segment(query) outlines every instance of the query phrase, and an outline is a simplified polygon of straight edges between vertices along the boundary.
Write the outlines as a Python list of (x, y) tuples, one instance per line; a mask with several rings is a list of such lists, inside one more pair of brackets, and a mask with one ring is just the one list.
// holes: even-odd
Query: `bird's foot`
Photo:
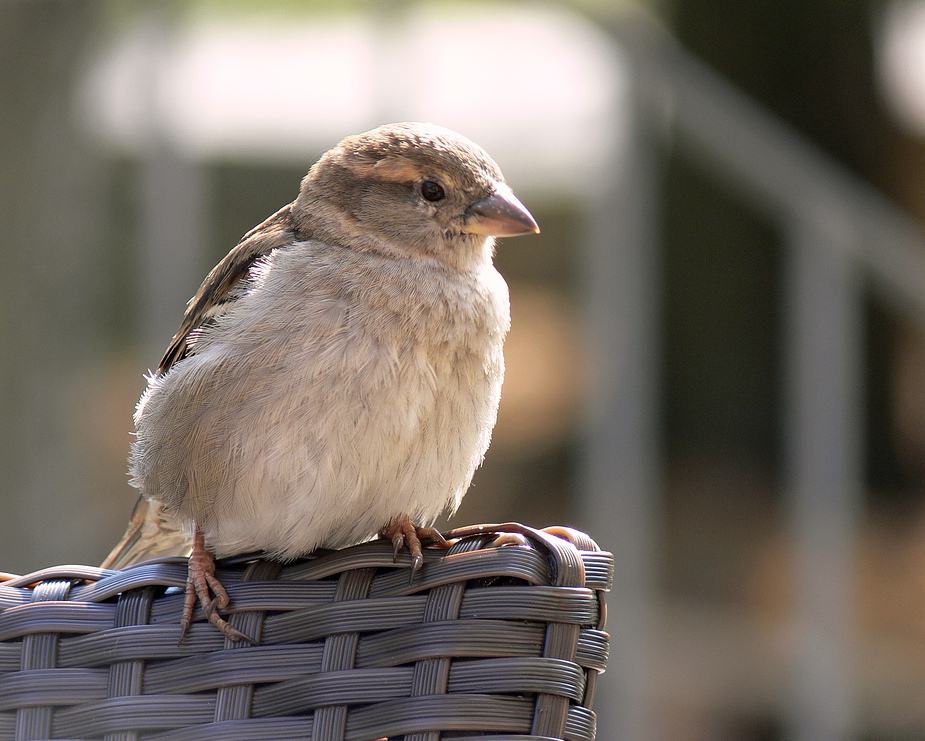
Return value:
[(424, 562), (421, 539), (434, 541), (446, 549), (450, 546), (441, 533), (432, 527), (419, 527), (412, 521), (408, 515), (401, 515), (394, 518), (380, 531), (380, 535), (391, 540), (394, 548), (394, 555), (396, 562), (402, 547), (407, 547), (412, 557), (412, 564), (411, 579), (420, 569)]
[(212, 624), (220, 630), (223, 635), (235, 641), (246, 641), (257, 644), (252, 638), (234, 627), (218, 614), (220, 609), (225, 609), (230, 603), (230, 598), (225, 588), (215, 575), (215, 564), (213, 554), (206, 548), (202, 531), (197, 526), (194, 538), (192, 552), (189, 558), (187, 584), (184, 605), (180, 623), (182, 641), (189, 629), (197, 601)]

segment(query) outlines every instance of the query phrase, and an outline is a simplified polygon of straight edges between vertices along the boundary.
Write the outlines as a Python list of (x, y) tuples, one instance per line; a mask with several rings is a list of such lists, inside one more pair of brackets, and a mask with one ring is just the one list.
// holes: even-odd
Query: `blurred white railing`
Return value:
[(661, 536), (657, 524), (661, 452), (657, 436), (659, 355), (658, 161), (673, 146), (724, 182), (745, 204), (780, 228), (788, 255), (784, 289), (787, 479), (784, 483), (790, 530), (796, 549), (797, 606), (793, 619), (799, 654), (792, 667), (787, 736), (795, 741), (846, 740), (858, 737), (854, 598), (855, 552), (863, 493), (862, 278), (868, 278), (878, 297), (917, 323), (925, 320), (925, 238), (917, 227), (886, 199), (692, 57), (659, 28), (641, 19), (626, 19), (610, 28), (624, 52), (631, 79), (630, 132), (612, 170), (618, 181), (589, 214), (587, 277), (590, 337), (603, 380), (591, 403), (585, 484), (589, 518), (608, 532), (607, 546), (615, 550), (617, 570), (608, 626), (613, 638), (612, 656), (600, 700), (600, 739), (640, 741), (651, 737), (652, 697), (647, 688), (653, 666), (649, 632), (655, 610), (653, 559)]

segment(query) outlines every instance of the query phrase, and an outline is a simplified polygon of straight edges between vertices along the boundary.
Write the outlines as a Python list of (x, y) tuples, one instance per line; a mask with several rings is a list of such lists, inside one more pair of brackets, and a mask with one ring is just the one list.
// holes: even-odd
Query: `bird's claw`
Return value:
[(406, 546), (412, 558), (411, 579), (412, 583), (416, 573), (422, 568), (424, 560), (421, 540), (432, 540), (444, 548), (448, 548), (449, 544), (440, 532), (432, 527), (419, 527), (406, 515), (394, 518), (381, 532), (382, 537), (392, 539), (394, 560), (397, 562), (401, 549)]
[(181, 643), (190, 628), (194, 611), (197, 603), (201, 606), (209, 622), (228, 638), (235, 641), (245, 641), (256, 644), (253, 639), (230, 624), (219, 614), (219, 610), (227, 608), (231, 601), (227, 591), (215, 575), (215, 565), (213, 556), (205, 547), (202, 533), (197, 529), (191, 554), (189, 560), (187, 584), (183, 610), (180, 622), (181, 633), (180, 638)]

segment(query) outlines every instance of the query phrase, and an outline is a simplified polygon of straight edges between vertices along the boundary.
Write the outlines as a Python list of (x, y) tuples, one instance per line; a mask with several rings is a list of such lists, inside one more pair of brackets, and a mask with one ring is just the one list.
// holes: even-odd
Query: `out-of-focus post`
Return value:
[(585, 259), (589, 354), (593, 359), (593, 385), (588, 416), (582, 511), (589, 520), (586, 525), (615, 556), (615, 574), (607, 627), (612, 639), (610, 660), (594, 704), (599, 713), (598, 738), (643, 741), (653, 738), (653, 627), (655, 620), (655, 574), (658, 555), (660, 460), (657, 426), (659, 375), (660, 264), (657, 234), (658, 166), (654, 127), (631, 83), (619, 114), (615, 113), (615, 146), (601, 169), (603, 181), (588, 192), (600, 194), (587, 216), (588, 236)]
[(853, 724), (856, 704), (854, 576), (857, 572), (855, 549), (863, 488), (862, 421), (862, 291), (851, 251), (836, 243), (852, 239), (837, 216), (823, 213), (817, 222), (796, 217), (788, 230), (789, 268), (786, 285), (787, 359), (787, 415), (789, 520), (796, 551), (795, 652), (788, 736), (795, 741), (845, 741), (858, 736)]

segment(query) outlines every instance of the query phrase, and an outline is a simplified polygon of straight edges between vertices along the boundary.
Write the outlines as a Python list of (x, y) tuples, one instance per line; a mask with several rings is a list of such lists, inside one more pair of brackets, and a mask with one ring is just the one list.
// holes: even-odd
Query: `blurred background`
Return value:
[(508, 371), (494, 445), (452, 524), (508, 521), (579, 526), (616, 555), (615, 587), (609, 599), (612, 658), (595, 700), (601, 741), (898, 740), (925, 738), (925, 35), (923, 0), (575, 0), (571, 2), (414, 2), (410, 0), (6, 0), (0, 11), (0, 570), (22, 573), (60, 563), (98, 563), (121, 533), (135, 499), (125, 475), (133, 406), (203, 276), (247, 230), (293, 198), (309, 164), (343, 136), (392, 120), (431, 120), (466, 134), (489, 150), (543, 228), (543, 235), (500, 243), (496, 262), (512, 288), (513, 327), (506, 349)]

